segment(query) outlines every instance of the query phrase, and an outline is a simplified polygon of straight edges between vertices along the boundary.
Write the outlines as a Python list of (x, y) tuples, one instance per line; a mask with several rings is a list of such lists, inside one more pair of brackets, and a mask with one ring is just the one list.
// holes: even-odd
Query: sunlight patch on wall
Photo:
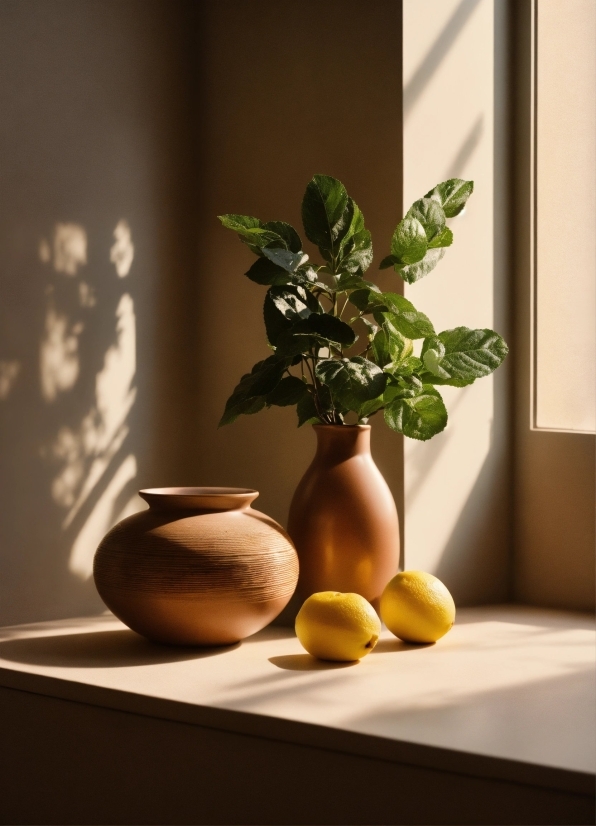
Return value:
[(45, 238), (40, 241), (38, 252), (40, 260), (44, 263), (52, 263), (55, 270), (70, 276), (76, 276), (79, 266), (87, 264), (87, 233), (83, 227), (74, 223), (57, 223), (54, 229), (52, 246)]
[(126, 420), (136, 396), (136, 389), (132, 386), (136, 368), (136, 323), (133, 300), (129, 294), (121, 296), (116, 313), (116, 341), (105, 354), (103, 368), (97, 375), (95, 385), (95, 403), (82, 421), (79, 429), (62, 428), (52, 448), (53, 456), (64, 463), (63, 469), (52, 484), (52, 495), (57, 503), (70, 509), (64, 521), (64, 529), (69, 526), (108, 468), (110, 462), (123, 443), (129, 432)]
[(79, 375), (80, 366), (78, 353), (79, 343), (79, 338), (83, 330), (82, 321), (70, 326), (67, 316), (58, 312), (52, 302), (46, 311), (45, 328), (45, 333), (40, 346), (40, 368), (41, 390), (43, 398), (48, 402), (53, 402), (57, 397), (59, 393), (71, 389), (74, 385)]
[(121, 220), (117, 225), (113, 233), (115, 241), (110, 251), (110, 260), (115, 266), (118, 276), (122, 278), (128, 275), (134, 259), (134, 246), (132, 242), (130, 227), (125, 220)]
[[(68, 489), (70, 509), (62, 525), (67, 529), (109, 471), (111, 463), (130, 431), (126, 420), (135, 400), (137, 390), (132, 386), (136, 369), (136, 323), (133, 300), (129, 294), (123, 294), (116, 310), (116, 342), (106, 352), (103, 369), (96, 376), (96, 404), (83, 421), (77, 440), (79, 451), (66, 465), (60, 477), (55, 481), (56, 493), (64, 493), (70, 477), (75, 480), (73, 470), (82, 464), (85, 469), (85, 476), (76, 478), (78, 493), (75, 500), (73, 488)], [(116, 511), (116, 503), (124, 488), (136, 475), (136, 458), (130, 454), (116, 472), (93, 508), (73, 544), (69, 561), (69, 570), (84, 578), (91, 576), (93, 554), (103, 535), (122, 515)], [(137, 510), (142, 506), (139, 499)], [(130, 501), (127, 508), (130, 513)]]
[[(103, 355), (103, 367), (95, 375), (94, 395), (89, 399), (87, 413), (74, 425), (63, 425), (42, 453), (45, 459), (59, 466), (51, 484), (51, 496), (56, 504), (67, 511), (61, 526), (67, 535), (73, 537), (68, 565), (70, 571), (83, 580), (91, 576), (93, 555), (101, 538), (117, 520), (142, 508), (143, 504), (137, 496), (127, 498), (126, 488), (137, 474), (136, 458), (125, 445), (130, 430), (128, 417), (136, 398), (134, 383), (136, 370), (136, 318), (133, 297), (125, 291), (116, 301), (112, 342)], [(42, 395), (46, 401), (55, 401), (60, 392), (73, 387), (84, 368), (79, 342), (86, 329), (95, 329), (91, 322), (85, 329), (82, 322), (71, 324), (67, 313), (57, 307), (59, 293), (50, 284), (45, 333), (41, 348)], [(69, 312), (73, 312), (73, 302), (85, 312), (95, 313), (99, 295), (105, 316), (105, 299), (98, 283), (86, 276), (84, 280), (77, 278), (79, 267), (87, 263), (87, 233), (78, 224), (56, 224), (52, 244), (43, 238), (38, 249), (40, 260), (72, 278), (74, 292), (70, 296)], [(134, 248), (130, 227), (123, 219), (116, 226), (109, 258), (119, 279), (129, 274), (134, 258)]]
[(93, 558), (97, 547), (102, 538), (115, 522), (134, 511), (130, 511), (130, 501), (121, 512), (115, 512), (115, 504), (127, 484), (135, 478), (137, 473), (137, 464), (134, 455), (130, 454), (124, 460), (114, 474), (107, 487), (96, 503), (90, 515), (76, 538), (72, 547), (69, 563), (69, 570), (84, 580), (92, 575)]
[(9, 395), (21, 369), (21, 363), (17, 360), (0, 360), (0, 400), (5, 400)]

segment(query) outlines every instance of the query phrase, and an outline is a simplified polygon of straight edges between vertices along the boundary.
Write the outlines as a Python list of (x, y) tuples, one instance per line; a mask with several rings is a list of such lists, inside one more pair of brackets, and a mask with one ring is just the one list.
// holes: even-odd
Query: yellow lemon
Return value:
[(295, 625), (296, 634), (304, 648), (312, 655), (320, 659), (338, 661), (352, 661), (361, 659), (375, 647), (381, 630), (381, 623), (374, 609), (366, 599), (357, 594), (327, 591), (313, 594), (305, 601), (297, 615)]
[(380, 606), (381, 617), (386, 626), (394, 635), (407, 642), (422, 643), (436, 642), (450, 630), (454, 623), (456, 610), (452, 596), (444, 584), (436, 577), (428, 573), (420, 571), (409, 570), (398, 574), (388, 583), (381, 597)]

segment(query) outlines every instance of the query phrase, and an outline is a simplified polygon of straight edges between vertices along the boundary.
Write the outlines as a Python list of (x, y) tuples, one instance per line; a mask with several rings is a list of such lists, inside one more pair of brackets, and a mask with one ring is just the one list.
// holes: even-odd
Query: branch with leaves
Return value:
[[(399, 293), (384, 292), (363, 277), (373, 260), (371, 233), (365, 228), (363, 214), (338, 179), (316, 174), (307, 186), (301, 208), (305, 236), (316, 245), (325, 264), (313, 264), (302, 250), (302, 241), (294, 228), (285, 222), (263, 222), (253, 217), (231, 214), (218, 216), (223, 225), (235, 232), (257, 257), (245, 275), (254, 282), (267, 287), (263, 312), (267, 338), (272, 354), (243, 376), (227, 403), (219, 426), (233, 422), (240, 414), (253, 414), (266, 407), (297, 405), (298, 426), (308, 423), (343, 425), (350, 413), (360, 425), (382, 410), (388, 427), (413, 439), (426, 440), (441, 432), (447, 424), (447, 412), (437, 385), (466, 386), (496, 370), (509, 352), (504, 340), (492, 330), (461, 327), (436, 333), (431, 321)], [(432, 271), (453, 241), (453, 233), (445, 221), (460, 214), (473, 190), (473, 182), (453, 178), (440, 184), (412, 205), (393, 233), (390, 254), (381, 261), (380, 269), (392, 267), (408, 284), (414, 283)], [(414, 355), (414, 340), (423, 339), (419, 356)]]

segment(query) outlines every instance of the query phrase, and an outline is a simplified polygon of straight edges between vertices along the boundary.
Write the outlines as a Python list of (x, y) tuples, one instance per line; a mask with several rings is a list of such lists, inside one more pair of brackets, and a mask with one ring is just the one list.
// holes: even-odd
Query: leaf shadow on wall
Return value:
[[(124, 218), (112, 223), (111, 231), (96, 225), (92, 234), (81, 222), (55, 222), (35, 241), (29, 236), (30, 249), (17, 262), (32, 285), (21, 313), (7, 307), (5, 333), (0, 344), (19, 365), (19, 371), (0, 403), (3, 422), (3, 458), (14, 471), (15, 486), (10, 492), (12, 508), (5, 514), (4, 541), (9, 548), (21, 550), (20, 569), (24, 556), (30, 555), (24, 570), (30, 575), (28, 589), (18, 594), (11, 590), (6, 601), (18, 620), (42, 593), (52, 592), (57, 610), (64, 591), (87, 614), (90, 603), (102, 607), (91, 580), (93, 554), (100, 539), (116, 520), (142, 507), (134, 492), (137, 464), (130, 422), (136, 396), (136, 316), (132, 292), (134, 249), (131, 230)], [(23, 296), (16, 284), (4, 284), (22, 305)], [(51, 568), (39, 561), (39, 555), (54, 560)]]

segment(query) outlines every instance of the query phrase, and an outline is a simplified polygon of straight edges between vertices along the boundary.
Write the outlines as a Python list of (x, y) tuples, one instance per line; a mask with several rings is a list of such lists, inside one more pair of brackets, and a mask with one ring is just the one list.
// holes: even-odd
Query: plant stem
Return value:
[(310, 375), (313, 388), (313, 392), (312, 392), (314, 404), (318, 415), (321, 420), (324, 421), (324, 417), (321, 412), (320, 402), (318, 396), (317, 384), (314, 373), (306, 356), (303, 356), (303, 363), (306, 363), (307, 368)]
[(347, 294), (346, 299), (341, 310), (339, 314), (339, 318), (341, 319), (348, 303), (349, 303), (349, 294), (348, 296)]

